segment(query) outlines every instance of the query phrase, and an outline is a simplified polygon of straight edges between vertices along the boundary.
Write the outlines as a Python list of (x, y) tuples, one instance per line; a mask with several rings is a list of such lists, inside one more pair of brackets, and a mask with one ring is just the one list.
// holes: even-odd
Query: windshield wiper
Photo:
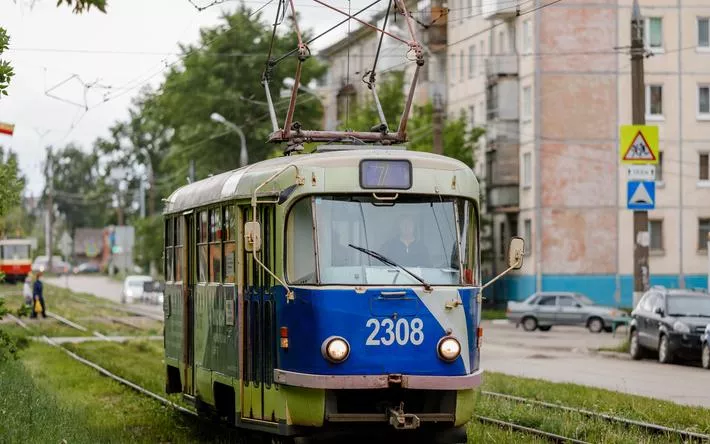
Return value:
[(431, 291), (432, 289), (431, 285), (429, 284), (420, 277), (410, 271), (404, 267), (387, 258), (379, 253), (368, 249), (351, 244), (347, 244), (351, 247), (355, 249), (371, 256), (375, 258), (388, 265), (397, 267), (404, 271), (410, 275), (418, 281), (423, 284), (426, 290)]

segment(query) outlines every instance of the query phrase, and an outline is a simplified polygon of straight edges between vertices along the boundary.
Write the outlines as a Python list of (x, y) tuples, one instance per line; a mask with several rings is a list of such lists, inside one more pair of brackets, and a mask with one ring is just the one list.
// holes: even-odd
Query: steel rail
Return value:
[(537, 429), (524, 426), (514, 423), (478, 415), (473, 416), (480, 422), (496, 425), (502, 428), (504, 427), (513, 430), (532, 434), (548, 438), (551, 442), (563, 443), (568, 442), (578, 444), (591, 444), (587, 442), (547, 432)]
[(611, 422), (619, 423), (638, 427), (654, 433), (670, 433), (679, 435), (686, 439), (705, 441), (710, 441), (710, 435), (693, 432), (685, 430), (668, 427), (657, 424), (615, 416), (603, 413), (595, 412), (589, 410), (561, 405), (507, 394), (487, 391), (481, 391), (482, 395), (499, 398), (527, 404), (536, 405), (548, 408), (561, 410), (572, 413), (577, 413), (585, 416), (599, 418)]

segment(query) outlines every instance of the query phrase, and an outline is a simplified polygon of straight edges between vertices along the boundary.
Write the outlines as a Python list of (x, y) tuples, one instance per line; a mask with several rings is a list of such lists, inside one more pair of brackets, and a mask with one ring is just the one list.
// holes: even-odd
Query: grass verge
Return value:
[(630, 343), (628, 339), (628, 338), (621, 343), (616, 346), (612, 347), (601, 347), (597, 350), (602, 351), (614, 352), (623, 353), (629, 353), (630, 349)]
[(72, 443), (121, 442), (141, 443), (176, 442), (208, 442), (223, 441), (226, 433), (213, 425), (182, 415), (105, 377), (101, 377), (96, 371), (70, 358), (57, 348), (38, 343), (23, 352), (21, 361), (11, 361), (0, 364), (0, 420), (0, 434), (6, 442), (41, 443), (66, 441)]
[(488, 320), (505, 319), (507, 318), (505, 309), (486, 309), (484, 308), (481, 312), (481, 320)]

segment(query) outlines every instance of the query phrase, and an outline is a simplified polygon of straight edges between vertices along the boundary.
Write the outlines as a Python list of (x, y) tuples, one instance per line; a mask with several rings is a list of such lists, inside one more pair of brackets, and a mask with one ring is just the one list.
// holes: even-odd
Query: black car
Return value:
[(703, 368), (710, 369), (710, 322), (706, 327), (703, 336), (701, 337), (702, 351), (701, 360)]
[(701, 337), (704, 333), (710, 318), (710, 294), (704, 290), (668, 289), (661, 287), (655, 287), (645, 293), (631, 314), (632, 320), (629, 326), (630, 344), (630, 354), (633, 359), (641, 359), (650, 351), (657, 351), (659, 363), (671, 363), (676, 356), (697, 360), (701, 353)]

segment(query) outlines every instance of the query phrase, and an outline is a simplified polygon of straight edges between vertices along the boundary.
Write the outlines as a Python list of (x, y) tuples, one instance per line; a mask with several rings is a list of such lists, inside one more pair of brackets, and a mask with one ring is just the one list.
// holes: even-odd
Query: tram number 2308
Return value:
[[(410, 320), (401, 317), (396, 322), (388, 318), (380, 320), (371, 318), (366, 323), (366, 327), (372, 329), (365, 345), (372, 346), (382, 345), (389, 346), (395, 342), (402, 347), (410, 343), (417, 346), (424, 342), (423, 321), (417, 317)], [(380, 333), (381, 328), (384, 332)]]

